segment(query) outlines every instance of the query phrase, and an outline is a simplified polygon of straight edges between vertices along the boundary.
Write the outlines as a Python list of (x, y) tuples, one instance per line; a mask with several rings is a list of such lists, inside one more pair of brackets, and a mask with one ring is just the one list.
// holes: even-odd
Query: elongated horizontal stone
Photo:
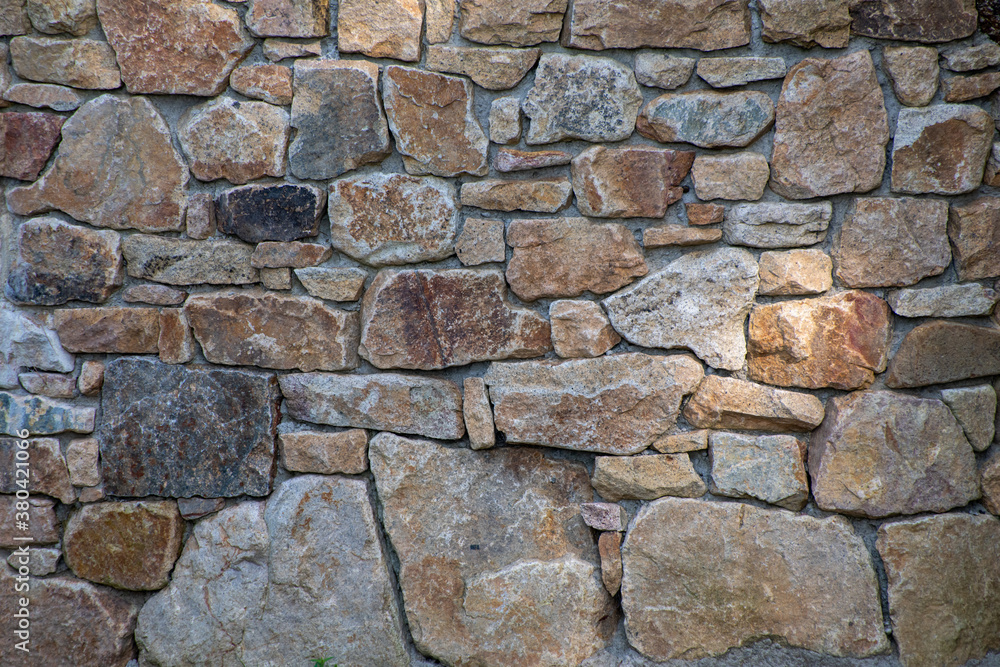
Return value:
[(810, 495), (805, 465), (806, 443), (793, 436), (783, 435), (757, 436), (728, 433), (713, 433), (710, 438), (711, 477), (709, 487), (713, 494), (737, 498), (749, 498), (758, 500), (794, 511), (800, 511), (805, 505)]
[(692, 357), (684, 355), (660, 357), (636, 353), (628, 353), (588, 359), (570, 360), (560, 362), (540, 361), (493, 363), (484, 377), (493, 403), (496, 427), (505, 434), (509, 443), (522, 443), (610, 454), (633, 454), (643, 450), (659, 436), (670, 431), (676, 422), (682, 397), (692, 392), (704, 376), (703, 369)]
[(252, 33), (258, 36), (272, 36), (302, 38), (326, 36), (329, 32), (329, 3), (324, 0), (249, 0), (245, 22)]
[(323, 52), (321, 40), (317, 39), (299, 39), (269, 38), (264, 40), (262, 50), (265, 58), (271, 62), (277, 62), (290, 58), (308, 58), (312, 56), (321, 56)]
[(973, 34), (977, 25), (976, 2), (971, 0), (853, 0), (851, 6), (852, 32), (857, 35), (887, 39), (936, 43), (960, 39)]
[(979, 70), (1000, 64), (1000, 45), (990, 41), (973, 46), (954, 48), (942, 51), (940, 55), (943, 61), (943, 67), (951, 71), (960, 72)]
[(724, 238), (728, 244), (762, 248), (779, 248), (811, 245), (824, 241), (833, 213), (832, 205), (829, 201), (815, 204), (767, 203), (753, 204), (740, 204), (729, 209), (726, 213), (723, 228)]
[(927, 317), (972, 317), (989, 315), (1000, 297), (995, 290), (981, 286), (978, 282), (921, 289), (903, 289), (887, 293), (886, 299), (895, 314), (908, 318)]
[(573, 155), (564, 151), (523, 151), (500, 147), (493, 159), (493, 168), (499, 172), (507, 172), (524, 171), (568, 164), (572, 161)]
[(567, 0), (518, 0), (514, 2), (502, 2), (498, 0), (459, 0), (459, 26), (461, 36), (471, 41), (486, 44), (508, 44), (514, 46), (529, 46), (545, 42), (558, 41), (563, 22), (563, 16), (568, 4)]
[(652, 443), (652, 447), (661, 453), (680, 453), (704, 450), (708, 448), (708, 437), (711, 431), (702, 429), (703, 430), (687, 431), (663, 436), (659, 438)]
[(294, 242), (262, 242), (256, 246), (251, 257), (251, 265), (255, 268), (304, 268), (314, 266), (322, 263), (331, 257), (332, 251), (329, 246), (318, 244)]
[(519, 210), (532, 212), (555, 213), (568, 205), (573, 191), (569, 179), (562, 178), (541, 180), (489, 180), (466, 183), (461, 186), (461, 202), (463, 206), (472, 206), (488, 210), (512, 211)]
[(114, 52), (107, 42), (90, 39), (59, 39), (39, 37), (16, 37), (10, 41), (10, 53), (14, 69), (21, 78), (39, 82), (66, 85), (81, 89), (112, 90), (121, 86), (120, 74)]
[(952, 103), (964, 102), (984, 97), (1000, 88), (1000, 73), (994, 72), (989, 72), (970, 76), (954, 76), (944, 80), (942, 86), (945, 101)]
[(95, 429), (96, 409), (75, 407), (71, 404), (38, 396), (12, 394), (4, 391), (0, 393), (0, 433), (16, 437), (19, 431), (26, 431), (31, 435), (46, 435), (70, 431), (81, 433), (91, 433)]
[(594, 146), (582, 152), (572, 160), (571, 175), (578, 208), (583, 215), (599, 217), (642, 217), (663, 218), (668, 206), (681, 198), (683, 191), (679, 186), (690, 170), (694, 157), (693, 152), (666, 150), (647, 147), (609, 148), (601, 146)]
[(141, 284), (133, 286), (123, 291), (123, 300), (128, 303), (143, 303), (162, 306), (180, 305), (187, 296), (187, 292), (162, 285), (155, 285)]
[(696, 428), (707, 428), (804, 432), (813, 430), (822, 422), (824, 415), (823, 405), (818, 398), (809, 394), (781, 390), (735, 378), (709, 375), (703, 381), (685, 407), (684, 416)]
[(643, 248), (651, 248), (677, 246), (693, 246), (713, 243), (721, 240), (723, 235), (721, 229), (689, 227), (677, 224), (671, 224), (660, 227), (651, 227), (643, 230)]
[(158, 352), (159, 324), (159, 311), (154, 308), (133, 307), (64, 308), (55, 312), (53, 317), (54, 327), (64, 348), (69, 351), (88, 353), (133, 354), (154, 353)]
[(591, 482), (597, 492), (607, 501), (632, 500), (651, 500), (665, 496), (688, 497), (701, 497), (709, 489), (695, 471), (687, 454), (676, 454), (660, 454), (644, 456), (611, 457), (599, 456), (595, 458), (595, 467)]
[(480, 48), (433, 45), (428, 47), (425, 63), (427, 69), (434, 71), (468, 76), (477, 84), (489, 90), (505, 90), (515, 87), (536, 63), (540, 54), (540, 49)]
[(73, 376), (51, 373), (28, 372), (19, 374), (18, 379), (22, 387), (30, 393), (37, 394), (53, 398), (73, 398), (75, 391), (75, 382)]
[(337, 433), (317, 432), (297, 432), (280, 434), (278, 440), (280, 445), (282, 465), (288, 470), (298, 472), (328, 474), (359, 474), (368, 470), (367, 453), (368, 438), (366, 431), (359, 429), (354, 429)]
[[(65, 504), (72, 504), (76, 499), (76, 493), (71, 482), (69, 470), (58, 440), (54, 438), (31, 438), (26, 441), (18, 436), (18, 439), (0, 438), (0, 493), (15, 495), (19, 489), (26, 490), (32, 495), (42, 494), (56, 499)], [(47, 406), (43, 404), (34, 404), (43, 409)], [(26, 470), (28, 477), (22, 476)], [(29, 405), (26, 401), (22, 405)]]
[(254, 283), (259, 280), (259, 271), (251, 266), (251, 260), (254, 247), (232, 240), (215, 240), (193, 241), (140, 234), (125, 237), (122, 247), (128, 275), (172, 285), (223, 284), (241, 284)]
[(262, 241), (293, 241), (319, 234), (319, 219), (326, 202), (322, 192), (314, 186), (284, 183), (279, 185), (248, 185), (227, 190), (217, 199), (217, 210), (219, 231), (234, 234), (248, 243), (258, 243)]
[(933, 321), (918, 326), (907, 333), (892, 360), (885, 381), (887, 386), (895, 388), (916, 387), (1000, 374), (1000, 330), (992, 327), (984, 327), (948, 321)]
[(81, 107), (85, 101), (83, 97), (72, 88), (51, 84), (16, 83), (5, 90), (2, 94), (3, 101), (39, 108), (47, 108), (56, 111), (72, 111)]
[(707, 91), (695, 91), (684, 93), (668, 93), (651, 100), (642, 110), (636, 122), (636, 129), (643, 136), (663, 143), (682, 142), (705, 148), (748, 146), (765, 133), (774, 123), (775, 116), (774, 105), (769, 96), (759, 91), (745, 91), (724, 93)]
[(781, 78), (785, 76), (786, 68), (783, 58), (767, 57), (725, 57), (721, 58), (703, 58), (698, 61), (697, 68), (698, 76), (714, 88), (724, 88), (744, 85), (751, 82)]
[(453, 381), (388, 373), (373, 375), (343, 375), (320, 373), (282, 375), (279, 380), (289, 415), (298, 420), (337, 426), (369, 429), (419, 435), (440, 439), (453, 440), (461, 438), (465, 432), (462, 411), (462, 393)]

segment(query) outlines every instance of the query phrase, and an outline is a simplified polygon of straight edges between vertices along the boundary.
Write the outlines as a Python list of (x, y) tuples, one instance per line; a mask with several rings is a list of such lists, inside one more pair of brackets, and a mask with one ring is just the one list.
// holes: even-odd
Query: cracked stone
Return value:
[(992, 442), (995, 434), (994, 428), (997, 403), (997, 395), (993, 387), (989, 384), (980, 386), (944, 389), (941, 392), (942, 399), (952, 412), (963, 429), (968, 440), (975, 451), (980, 452), (987, 450)]

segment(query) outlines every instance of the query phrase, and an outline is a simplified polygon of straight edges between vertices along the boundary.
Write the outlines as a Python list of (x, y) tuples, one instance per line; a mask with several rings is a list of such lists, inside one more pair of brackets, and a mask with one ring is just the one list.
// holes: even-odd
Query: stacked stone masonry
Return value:
[(1000, 272), (1000, 0), (0, 0), (0, 557), (0, 665), (295, 667), (429, 667), (682, 666), (998, 667), (1000, 659)]

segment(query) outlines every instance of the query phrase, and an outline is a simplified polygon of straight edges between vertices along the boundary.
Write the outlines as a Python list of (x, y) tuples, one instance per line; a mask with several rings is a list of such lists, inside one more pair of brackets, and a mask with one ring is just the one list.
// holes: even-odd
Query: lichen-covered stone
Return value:
[(367, 453), (368, 437), (366, 431), (359, 429), (352, 429), (347, 431), (334, 433), (322, 432), (296, 432), (280, 434), (278, 440), (281, 451), (281, 461), (286, 470), (307, 473), (334, 474), (359, 474), (368, 470)]
[(680, 184), (688, 175), (695, 157), (693, 152), (668, 150), (646, 147), (609, 148), (602, 146), (593, 146), (573, 157), (571, 170), (573, 187), (580, 214), (597, 217), (640, 217), (663, 218), (668, 206), (681, 198), (683, 191)]
[(994, 387), (988, 385), (943, 389), (941, 393), (942, 399), (956, 417), (972, 447), (978, 452), (985, 451), (992, 443), (995, 433), (994, 429), (997, 406), (997, 396)]
[(687, 454), (660, 454), (644, 456), (599, 456), (595, 458), (595, 467), (591, 482), (594, 488), (607, 501), (633, 500), (653, 500), (662, 496), (700, 497), (709, 489), (695, 471)]
[(742, 368), (747, 353), (743, 329), (759, 284), (757, 264), (747, 251), (733, 248), (721, 248), (714, 250), (689, 253), (672, 262), (662, 270), (643, 279), (638, 283), (607, 298), (602, 302), (616, 331), (633, 344), (667, 349), (688, 348), (712, 367), (736, 370)]
[(156, 308), (133, 307), (100, 307), (96, 308), (71, 308), (54, 311), (53, 322), (63, 347), (69, 351), (78, 353), (143, 354), (154, 354), (158, 352), (159, 324), (159, 312)]
[(465, 218), (462, 230), (455, 243), (455, 251), (463, 265), (468, 266), (496, 262), (503, 262), (506, 258), (506, 247), (504, 239), (504, 224), (502, 220), (497, 220), (477, 218)]
[(676, 223), (659, 227), (650, 227), (643, 230), (643, 248), (651, 248), (673, 246), (689, 246), (702, 245), (716, 242), (722, 239), (723, 233), (721, 229), (711, 229), (683, 226)]
[(823, 404), (814, 395), (777, 389), (732, 377), (709, 375), (703, 381), (685, 407), (684, 416), (695, 428), (711, 428), (770, 431), (777, 432), (787, 431), (804, 432), (813, 430), (822, 422), (824, 415)]
[(0, 392), (0, 433), (15, 436), (21, 431), (26, 431), (31, 435), (46, 435), (70, 431), (81, 433), (90, 433), (94, 430), (96, 418), (96, 408), (75, 407), (71, 404), (38, 396), (26, 395), (17, 395), (6, 392)]
[(799, 511), (805, 506), (809, 495), (808, 479), (805, 467), (806, 443), (793, 436), (783, 435), (766, 435), (758, 436), (728, 433), (713, 433), (710, 437), (711, 478), (709, 487), (713, 494), (738, 498), (749, 498), (758, 500), (794, 511)]
[(568, 178), (523, 180), (486, 180), (462, 184), (460, 197), (463, 206), (472, 206), (488, 210), (498, 210), (507, 212), (517, 210), (533, 212), (554, 213), (568, 206), (573, 190)]
[[(42, 494), (57, 499), (62, 503), (71, 504), (76, 500), (76, 493), (73, 488), (66, 461), (60, 449), (59, 441), (54, 438), (32, 438), (27, 441), (27, 448), (22, 448), (18, 445), (25, 440), (0, 438), (0, 493), (15, 494), (20, 489), (28, 490), (32, 495)], [(22, 486), (26, 479), (18, 474), (20, 470), (24, 470), (24, 461), (28, 461), (28, 475), (27, 486)], [(21, 454), (27, 453), (26, 460)]]
[(566, 139), (581, 139), (592, 142), (608, 142), (624, 140), (633, 133), (642, 96), (631, 70), (611, 59), (588, 56), (570, 56), (548, 52), (542, 56), (536, 69), (534, 84), (523, 101), (524, 112), (531, 120), (525, 142), (530, 145), (550, 143)]
[(895, 95), (902, 105), (915, 107), (925, 106), (931, 102), (938, 88), (939, 70), (937, 50), (931, 47), (915, 46), (917, 47), (887, 47), (883, 49), (883, 67), (892, 84)]
[(128, 275), (173, 285), (222, 284), (241, 284), (254, 283), (259, 280), (259, 271), (251, 266), (251, 260), (254, 247), (232, 240), (214, 240), (194, 241), (141, 234), (134, 234), (125, 238), (122, 245)]
[(977, 326), (961, 323), (937, 320), (922, 324), (907, 333), (894, 356), (885, 380), (887, 386), (895, 388), (916, 387), (1000, 374), (1000, 329)]
[(808, 249), (779, 252), (769, 251), (761, 253), (759, 264), (760, 285), (758, 294), (768, 296), (811, 295), (827, 292), (832, 286), (832, 274), (833, 262), (829, 255), (818, 249)]
[(990, 197), (980, 197), (967, 204), (951, 206), (948, 224), (948, 234), (953, 248), (956, 270), (959, 280), (966, 281), (1000, 276), (1000, 198)]
[(563, 15), (567, 8), (568, 0), (518, 0), (514, 2), (495, 0), (459, 0), (460, 24), (460, 35), (471, 41), (486, 44), (508, 44), (512, 46), (529, 46), (545, 42), (558, 41), (563, 22)]
[(338, 51), (345, 53), (360, 53), (373, 58), (389, 58), (414, 62), (420, 60), (421, 32), (423, 21), (423, 3), (418, 0), (393, 0), (374, 2), (367, 0), (343, 0), (337, 7), (337, 25)]
[(80, 89), (109, 90), (119, 88), (121, 84), (120, 72), (113, 52), (107, 42), (90, 39), (62, 39), (43, 37), (14, 37), (10, 43), (10, 53), (14, 69), (21, 78), (46, 83), (65, 85)]
[(748, 146), (762, 136), (773, 125), (775, 118), (774, 104), (769, 96), (759, 91), (717, 92), (710, 91), (693, 91), (684, 93), (667, 93), (651, 100), (643, 108), (636, 121), (636, 130), (643, 136), (663, 143), (682, 142), (705, 148), (732, 147)]
[(149, 359), (121, 358), (107, 363), (102, 394), (101, 461), (105, 492), (118, 496), (212, 497), (259, 496), (270, 494), (274, 470), (274, 440), (279, 418), (278, 403), (280, 398), (275, 376), (253, 371), (163, 364)]
[(248, 243), (258, 243), (262, 241), (293, 241), (317, 235), (319, 231), (319, 219), (324, 207), (325, 201), (322, 191), (312, 185), (284, 183), (276, 185), (248, 185), (227, 190), (217, 200), (217, 210), (219, 231), (234, 234)]
[(990, 315), (1000, 295), (993, 289), (984, 287), (977, 283), (967, 283), (920, 289), (912, 288), (893, 291), (886, 294), (886, 299), (895, 314), (908, 318), (927, 317), (973, 317)]
[(492, 448), (495, 443), (495, 428), (492, 411), (486, 387), (482, 378), (476, 377), (466, 377), (463, 382), (463, 416), (471, 448), (476, 450)]
[(54, 114), (31, 112), (27, 113), (13, 112), (0, 113), (0, 176), (29, 181), (36, 179), (59, 141), (61, 128), (64, 122), (63, 118)]
[(499, 172), (508, 172), (523, 171), (570, 164), (573, 155), (564, 151), (551, 150), (531, 151), (523, 151), (501, 147), (493, 158), (493, 168)]
[(833, 208), (830, 202), (811, 204), (795, 204), (780, 202), (769, 202), (756, 204), (742, 204), (732, 207), (726, 212), (723, 229), (725, 241), (732, 245), (741, 245), (759, 248), (780, 248), (812, 245), (824, 241), (833, 215)]
[(249, 0), (247, 13), (245, 17), (246, 25), (255, 36), (287, 37), (298, 38), (323, 37), (329, 33), (329, 19), (330, 3), (325, 0)]
[(323, 299), (335, 301), (356, 301), (361, 295), (368, 274), (363, 269), (355, 268), (329, 268), (309, 267), (311, 268), (295, 269), (294, 273), (308, 293), (312, 296)]
[(770, 171), (766, 156), (759, 153), (749, 151), (724, 155), (700, 155), (694, 161), (691, 171), (692, 178), (698, 198), (705, 201), (716, 199), (757, 201), (762, 197), (770, 175)]
[(378, 368), (402, 368), (432, 370), (489, 360), (540, 356), (552, 349), (549, 324), (544, 318), (530, 310), (513, 306), (508, 300), (503, 274), (495, 269), (477, 270), (467, 269), (380, 271), (363, 297), (360, 355)]
[(851, 29), (854, 34), (870, 37), (908, 41), (920, 41), (932, 43), (946, 42), (967, 37), (975, 31), (977, 23), (976, 0), (851, 0), (850, 9), (852, 22)]
[(722, 88), (740, 86), (753, 82), (781, 78), (785, 76), (787, 70), (783, 59), (775, 57), (720, 57), (716, 58), (703, 58), (698, 61), (697, 68), (698, 76), (714, 88)]
[(26, 7), (28, 17), (35, 29), (46, 34), (69, 33), (77, 37), (85, 35), (97, 25), (97, 14), (94, 0), (28, 0)]
[(598, 303), (591, 301), (558, 300), (551, 303), (549, 310), (553, 346), (557, 355), (563, 358), (596, 357), (604, 354), (618, 343), (622, 339), (613, 329), (606, 315)]
[(848, 46), (851, 26), (851, 17), (849, 11), (849, 0), (808, 0), (796, 2), (785, 0), (759, 0), (757, 5), (762, 21), (762, 38), (764, 42), (771, 43), (789, 42), (800, 47), (807, 48), (818, 45), (824, 48), (844, 48)]
[(287, 105), (293, 103), (292, 68), (276, 65), (261, 64), (257, 65), (242, 66), (235, 69), (230, 76), (230, 86), (236, 91), (245, 96), (277, 105)]
[(701, 365), (688, 355), (660, 357), (638, 353), (628, 353), (587, 359), (559, 361), (533, 361), (514, 363), (492, 363), (484, 378), (493, 404), (496, 427), (505, 434), (508, 443), (522, 443), (617, 455), (633, 454), (643, 450), (656, 438), (670, 431), (675, 425), (682, 397), (694, 391), (704, 375)]
[(536, 63), (540, 54), (540, 49), (481, 48), (433, 45), (428, 47), (425, 64), (426, 68), (433, 71), (467, 76), (480, 86), (489, 90), (506, 90), (515, 87)]

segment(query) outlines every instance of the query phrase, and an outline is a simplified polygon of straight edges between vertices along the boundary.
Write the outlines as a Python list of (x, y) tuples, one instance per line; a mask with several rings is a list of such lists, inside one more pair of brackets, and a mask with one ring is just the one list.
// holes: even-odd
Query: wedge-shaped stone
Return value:
[(12, 212), (23, 216), (59, 209), (76, 219), (98, 226), (116, 229), (132, 228), (150, 232), (177, 231), (183, 227), (183, 191), (188, 179), (188, 170), (171, 141), (169, 128), (154, 106), (143, 97), (124, 98), (105, 95), (88, 102), (63, 125), (61, 143), (55, 159), (40, 180), (33, 185), (12, 189), (7, 194), (7, 204)]
[(370, 457), (388, 536), (400, 560), (399, 582), (416, 649), (449, 665), (467, 661), (485, 667), (519, 664), (528, 667), (556, 664), (578, 664), (605, 646), (618, 619), (612, 602), (602, 586), (593, 536), (580, 517), (579, 504), (593, 498), (586, 472), (581, 463), (543, 458), (542, 453), (524, 448), (500, 448), (481, 452), (443, 447), (434, 443), (381, 434), (371, 440)]
[(821, 509), (858, 516), (881, 517), (897, 514), (914, 514), (926, 511), (943, 512), (966, 504), (980, 495), (974, 452), (950, 410), (939, 400), (923, 399), (885, 391), (854, 392), (828, 400), (825, 422), (813, 434), (809, 449), (809, 467), (814, 498)]
[(70, 225), (53, 218), (40, 218), (26, 221), (18, 229), (16, 256), (8, 276), (5, 294), (16, 303), (52, 306), (75, 300), (102, 303), (120, 287), (123, 281), (121, 246), (119, 233), (107, 230), (97, 231), (80, 226)]
[(425, 67), (434, 71), (468, 76), (477, 84), (489, 90), (506, 90), (515, 87), (536, 63), (541, 49), (479, 48), (434, 45), (428, 47)]
[(711, 431), (702, 429), (703, 430), (687, 431), (661, 437), (652, 443), (653, 448), (662, 453), (681, 453), (704, 450), (708, 449), (708, 437)]
[(916, 387), (1000, 374), (1000, 329), (943, 321), (933, 321), (918, 326), (907, 333), (892, 360), (885, 381), (887, 386), (897, 388)]
[[(27, 441), (27, 447), (22, 449), (21, 445), (25, 439), (14, 439), (0, 438), (0, 492), (13, 495), (20, 489), (25, 489), (33, 495), (42, 494), (55, 498), (66, 504), (72, 504), (76, 499), (76, 493), (71, 482), (66, 460), (61, 451), (59, 441), (54, 438), (32, 438)], [(25, 479), (17, 473), (24, 468), (23, 461), (28, 461), (29, 475), (27, 487), (23, 486)]]
[(274, 440), (280, 414), (278, 408), (280, 397), (275, 376), (252, 371), (193, 366), (169, 365), (148, 359), (120, 358), (107, 363), (102, 394), (101, 461), (105, 492), (118, 496), (214, 497), (265, 496), (271, 492), (275, 453)]
[(923, 317), (972, 317), (989, 315), (1000, 297), (995, 290), (984, 287), (977, 283), (966, 283), (932, 288), (916, 289), (905, 289), (889, 292), (885, 298), (896, 315), (910, 318)]
[(761, 253), (759, 261), (760, 283), (759, 294), (770, 296), (805, 295), (819, 294), (828, 291), (832, 286), (832, 272), (833, 264), (829, 255), (817, 249), (777, 252), (769, 251)]
[(531, 122), (525, 141), (530, 145), (550, 143), (566, 139), (581, 139), (592, 142), (619, 141), (628, 138), (634, 130), (642, 95), (631, 70), (611, 59), (588, 56), (570, 56), (548, 52), (540, 58), (533, 85), (521, 106)]
[(563, 23), (563, 16), (568, 4), (567, 0), (518, 0), (514, 2), (497, 0), (459, 0), (460, 22), (460, 35), (470, 41), (487, 44), (508, 44), (514, 46), (529, 46), (545, 42), (554, 42), (558, 40)]
[(514, 250), (505, 275), (513, 292), (523, 300), (530, 301), (543, 297), (575, 297), (588, 290), (598, 294), (612, 291), (630, 283), (648, 271), (641, 249), (630, 231), (622, 225), (613, 223), (595, 224), (584, 218), (554, 218), (548, 219), (511, 221), (507, 234), (507, 242)]
[(932, 47), (918, 46), (914, 47), (886, 47), (883, 51), (883, 67), (892, 84), (895, 95), (902, 105), (915, 107), (926, 106), (931, 102), (938, 88), (939, 75), (938, 50)]
[(417, 0), (392, 0), (386, 1), (358, 0), (345, 0), (338, 4), (337, 25), (338, 51), (345, 53), (360, 53), (373, 58), (389, 58), (414, 62), (420, 59), (421, 34), (424, 3)]
[(744, 91), (723, 93), (708, 91), (693, 91), (685, 93), (668, 93), (651, 100), (642, 110), (636, 122), (636, 130), (643, 136), (663, 143), (682, 142), (705, 148), (732, 147), (748, 146), (764, 134), (773, 125), (775, 118), (774, 104), (769, 96), (759, 91)]
[(432, 370), (489, 360), (539, 357), (552, 349), (549, 323), (541, 316), (530, 310), (513, 306), (508, 300), (503, 274), (496, 269), (478, 270), (469, 269), (429, 270), (381, 271), (367, 290), (362, 302), (362, 322), (360, 354), (377, 368), (400, 368)]
[(807, 48), (818, 45), (824, 48), (844, 48), (848, 46), (850, 34), (851, 17), (849, 13), (849, 0), (809, 0), (791, 3), (787, 0), (759, 0), (757, 6), (763, 26), (762, 35), (763, 41), (769, 43), (789, 42), (797, 46)]
[(976, 0), (851, 0), (850, 5), (853, 34), (884, 39), (935, 43), (952, 41), (972, 35), (977, 25)]
[(127, 90), (133, 94), (152, 93), (215, 96), (223, 90), (230, 73), (254, 45), (235, 10), (206, 0), (97, 0), (97, 10), (101, 25), (116, 55)]
[(251, 266), (251, 258), (255, 247), (231, 240), (212, 240), (194, 241), (140, 234), (134, 234), (125, 238), (122, 245), (128, 276), (174, 285), (220, 284), (241, 284), (254, 283), (259, 280), (259, 271)]
[(482, 378), (476, 377), (466, 377), (463, 382), (463, 414), (471, 448), (476, 450), (493, 448), (495, 442), (495, 428), (492, 410), (486, 388)]
[(878, 373), (886, 369), (892, 330), (892, 317), (885, 301), (867, 292), (847, 291), (833, 296), (756, 306), (750, 316), (748, 366), (750, 379), (780, 386), (793, 386), (813, 389), (829, 387), (845, 390), (867, 387)]
[(735, 378), (709, 375), (704, 380), (685, 408), (684, 417), (696, 428), (738, 429), (772, 431), (811, 431), (822, 422), (824, 415), (823, 405), (818, 398), (809, 394), (781, 390)]
[(329, 19), (330, 3), (325, 0), (249, 0), (245, 20), (248, 28), (255, 36), (289, 37), (297, 38), (324, 37), (329, 34)]
[(75, 407), (71, 404), (60, 401), (55, 401), (41, 396), (17, 395), (6, 392), (0, 392), (0, 433), (16, 437), (19, 431), (27, 430), (30, 435), (46, 435), (70, 431), (81, 433), (90, 433), (94, 431), (96, 416), (96, 408)]
[(708, 489), (693, 467), (687, 453), (674, 454), (659, 454), (643, 456), (598, 456), (595, 460), (595, 467), (591, 482), (594, 488), (607, 501), (631, 500), (652, 500), (664, 496), (699, 497), (705, 494)]
[(218, 198), (217, 205), (219, 231), (234, 234), (248, 243), (258, 243), (262, 241), (293, 241), (319, 234), (319, 219), (324, 207), (325, 199), (321, 190), (311, 185), (283, 183), (275, 185), (248, 185), (227, 190)]
[(63, 349), (57, 335), (53, 330), (40, 326), (29, 318), (26, 312), (15, 309), (7, 300), (0, 300), (0, 329), (6, 333), (0, 340), (0, 388), (13, 388), (18, 386), (18, 375), (23, 367), (30, 367), (34, 369), (70, 373), (75, 369), (75, 358)]
[(60, 131), (65, 119), (54, 114), (31, 112), (27, 113), (5, 112), (0, 115), (0, 175), (21, 180), (33, 181), (37, 178), (60, 139)]
[(309, 267), (311, 268), (295, 269), (294, 273), (308, 293), (312, 296), (323, 299), (335, 301), (355, 301), (360, 298), (368, 275), (363, 269), (355, 268), (331, 268)]
[(951, 207), (948, 224), (948, 234), (954, 251), (955, 267), (960, 281), (967, 281), (1000, 276), (1000, 198), (992, 197), (980, 197), (970, 203)]
[(664, 269), (645, 278), (635, 285), (609, 297), (602, 302), (616, 331), (633, 344), (668, 349), (687, 348), (712, 367), (737, 370), (743, 367), (746, 354), (744, 326), (758, 287), (758, 267), (752, 256), (743, 249), (721, 248), (714, 250), (689, 253), (672, 262)]
[(654, 47), (659, 48), (687, 48), (709, 51), (743, 46), (750, 42), (751, 21), (748, 0), (627, 0), (623, 2), (608, 3), (597, 0), (574, 0), (567, 17), (567, 27), (563, 39), (564, 45), (575, 48), (595, 49)]
[(101, 307), (97, 308), (72, 308), (55, 311), (53, 318), (54, 327), (64, 348), (71, 352), (125, 354), (157, 353), (158, 349), (159, 327), (159, 311), (154, 308), (130, 307)]
[(978, 452), (987, 450), (994, 439), (995, 431), (995, 417), (997, 409), (997, 397), (995, 389), (988, 385), (945, 389), (941, 391), (942, 399), (956, 417), (972, 447)]
[(832, 60), (806, 59), (793, 66), (785, 78), (776, 112), (774, 146), (771, 162), (771, 189), (781, 196), (792, 199), (802, 199), (854, 192), (866, 192), (877, 188), (881, 183), (886, 161), (885, 147), (889, 139), (888, 117), (870, 53), (866, 49)]
[(758, 500), (794, 511), (799, 511), (805, 506), (809, 495), (808, 479), (805, 466), (806, 443), (793, 436), (783, 435), (758, 436), (728, 433), (711, 433), (710, 440), (711, 477), (709, 487), (713, 494), (738, 498), (749, 498)]
[(462, 410), (462, 396), (459, 387), (453, 381), (388, 373), (371, 375), (343, 375), (320, 373), (282, 375), (279, 381), (289, 415), (298, 420), (335, 426), (383, 430), (449, 440), (459, 439), (465, 433)]
[(277, 105), (287, 105), (293, 103), (292, 68), (278, 65), (262, 64), (257, 65), (242, 66), (235, 69), (230, 76), (230, 86), (236, 91), (245, 96)]
[(389, 155), (390, 149), (388, 124), (378, 94), (378, 65), (363, 61), (297, 60), (294, 71), (294, 96), (292, 100), (291, 125), (298, 131), (289, 151), (289, 166), (293, 174), (302, 179), (324, 179), (333, 178), (363, 165), (377, 163)]
[(765, 80), (783, 78), (787, 70), (784, 59), (776, 57), (722, 57), (718, 58), (704, 58), (698, 61), (697, 70), (698, 76), (714, 88), (722, 88), (746, 85), (748, 83)]
[(557, 212), (568, 205), (573, 191), (569, 179), (525, 180), (488, 180), (466, 183), (461, 186), (461, 202), (463, 206), (472, 206), (489, 210), (511, 211), (518, 210), (533, 212), (552, 213)]
[(736, 503), (719, 503), (689, 499), (664, 498), (641, 507), (623, 546), (622, 604), (629, 643), (652, 660), (693, 659), (720, 654), (765, 636), (780, 637), (783, 643), (831, 655), (860, 657), (882, 652), (890, 647), (884, 632), (876, 575), (866, 546), (847, 521), (840, 517), (819, 518)]
[(681, 198), (683, 191), (680, 185), (690, 170), (695, 157), (693, 152), (668, 150), (645, 147), (609, 148), (594, 145), (572, 159), (571, 174), (578, 208), (583, 215), (599, 217), (642, 217), (663, 218), (668, 206)]
[(341, 664), (405, 667), (409, 664), (387, 562), (365, 480), (307, 475), (288, 480), (265, 502), (242, 502), (197, 522), (174, 571), (171, 584), (146, 602), (139, 617), (136, 633), (141, 649), (140, 659), (149, 664), (174, 665), (197, 662), (217, 664), (307, 664), (317, 655), (337, 657)]
[(40, 82), (66, 85), (82, 89), (110, 90), (120, 87), (121, 79), (114, 52), (106, 42), (92, 39), (58, 39), (39, 37), (16, 37), (10, 41), (10, 53), (14, 69), (21, 78)]
[(334, 371), (352, 369), (358, 366), (357, 347), (359, 331), (359, 314), (331, 308), (310, 297), (296, 297), (256, 291), (225, 291), (190, 296), (183, 307), (208, 362), (229, 365), (245, 365), (284, 370), (297, 369), (305, 371), (321, 370)]
[(588, 359), (492, 364), (484, 377), (493, 404), (496, 428), (506, 434), (507, 441), (616, 455), (634, 454), (644, 449), (659, 436), (671, 431), (676, 422), (682, 397), (694, 391), (704, 374), (701, 365), (688, 355), (662, 357), (636, 353), (629, 353)]
[(320, 39), (302, 39), (268, 38), (263, 41), (263, 55), (271, 62), (277, 62), (289, 58), (308, 58), (312, 56), (322, 56), (323, 52), (322, 44)]

